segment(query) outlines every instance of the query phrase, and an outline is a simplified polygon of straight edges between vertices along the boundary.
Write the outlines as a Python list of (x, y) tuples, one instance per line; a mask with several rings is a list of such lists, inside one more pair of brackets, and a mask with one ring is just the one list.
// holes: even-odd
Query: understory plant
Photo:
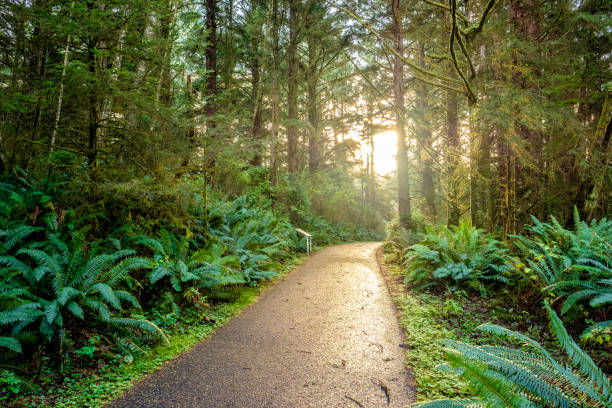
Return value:
[[(535, 275), (541, 286), (544, 293), (555, 299), (563, 300), (560, 310), (562, 315), (575, 310), (579, 304), (585, 305), (591, 310), (612, 305), (612, 221), (605, 218), (588, 223), (580, 219), (578, 211), (574, 208), (574, 229), (564, 228), (553, 216), (550, 223), (540, 221), (533, 217), (533, 225), (526, 226), (527, 234), (514, 236), (516, 246), (521, 250), (524, 263), (517, 265), (519, 269), (526, 273)], [(597, 327), (612, 327), (612, 321), (598, 322)]]
[(153, 266), (149, 259), (135, 256), (135, 250), (121, 250), (94, 255), (90, 254), (91, 244), (76, 240), (64, 241), (58, 232), (58, 217), (48, 217), (46, 229), (23, 226), (1, 231), (0, 258), (0, 346), (13, 353), (23, 353), (23, 344), (40, 344), (59, 345), (61, 350), (63, 343), (72, 341), (71, 337), (86, 328), (93, 331), (107, 332), (109, 328), (121, 332), (146, 331), (165, 340), (165, 335), (156, 325), (140, 317), (131, 317), (129, 310), (140, 309), (139, 301), (130, 293), (130, 288), (139, 283), (131, 281), (131, 273), (137, 270), (149, 269)]
[(296, 235), (294, 230), (288, 222), (281, 220), (270, 211), (249, 207), (246, 197), (242, 196), (235, 200), (226, 206), (218, 208), (211, 215), (211, 235), (219, 241), (238, 260), (243, 278), (245, 282), (254, 282), (276, 276), (275, 270), (280, 266), (279, 261), (288, 257), (290, 248), (295, 245)]
[(507, 272), (511, 269), (507, 263), (508, 249), (494, 235), (474, 227), (468, 222), (463, 222), (456, 226), (426, 227), (422, 240), (417, 244), (408, 247), (405, 253), (406, 281), (420, 288), (424, 288), (432, 286), (447, 285), (452, 291), (461, 286), (467, 286), (485, 292), (485, 284), (493, 282), (508, 282)]
[(457, 400), (448, 399), (427, 402), (411, 405), (420, 408), (457, 408), (461, 407), (480, 408), (545, 408), (556, 407), (563, 408), (612, 407), (612, 389), (608, 378), (584, 350), (579, 347), (567, 332), (560, 319), (547, 303), (546, 308), (549, 314), (551, 330), (566, 355), (570, 365), (565, 364), (557, 359), (538, 342), (522, 334), (497, 325), (485, 324), (477, 327), (481, 331), (497, 335), (522, 344), (520, 349), (502, 346), (478, 346), (455, 341), (444, 340), (446, 358), (448, 365), (441, 368), (454, 370), (470, 384), (475, 394), (473, 398)]
[(155, 266), (150, 272), (148, 276), (151, 285), (155, 285), (166, 277), (174, 291), (181, 292), (186, 287), (215, 286), (215, 281), (217, 285), (233, 283), (242, 283), (241, 279), (231, 274), (231, 266), (238, 266), (236, 257), (224, 256), (225, 248), (211, 242), (206, 247), (195, 250), (190, 249), (190, 240), (185, 236), (179, 237), (163, 229), (160, 234), (160, 238), (154, 254)]

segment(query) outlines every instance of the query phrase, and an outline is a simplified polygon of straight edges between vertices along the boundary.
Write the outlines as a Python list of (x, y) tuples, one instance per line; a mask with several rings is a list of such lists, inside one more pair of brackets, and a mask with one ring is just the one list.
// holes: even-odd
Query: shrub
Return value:
[(492, 235), (474, 227), (468, 222), (464, 222), (459, 225), (448, 228), (444, 226), (433, 228), (427, 228), (421, 242), (408, 248), (405, 253), (407, 273), (406, 280), (421, 288), (445, 284), (452, 290), (462, 285), (466, 285), (484, 292), (486, 282), (507, 282), (509, 277), (505, 276), (509, 270), (509, 266), (506, 261), (508, 254), (508, 249)]
[(162, 230), (160, 234), (160, 240), (148, 240), (151, 249), (153, 249), (155, 265), (148, 275), (149, 280), (151, 285), (158, 285), (165, 277), (174, 291), (183, 292), (191, 288), (197, 288), (244, 282), (241, 277), (232, 272), (232, 267), (240, 266), (236, 256), (224, 256), (226, 248), (210, 240), (205, 247), (195, 251), (190, 248), (190, 241), (186, 236), (178, 237), (166, 230)]
[(211, 218), (217, 222), (211, 222), (211, 236), (217, 239), (231, 254), (237, 256), (245, 282), (256, 281), (273, 277), (279, 265), (278, 261), (286, 258), (290, 255), (288, 251), (296, 244), (297, 236), (292, 226), (287, 222), (278, 218), (270, 211), (249, 207), (246, 197), (242, 196), (225, 206), (219, 207), (211, 213)]

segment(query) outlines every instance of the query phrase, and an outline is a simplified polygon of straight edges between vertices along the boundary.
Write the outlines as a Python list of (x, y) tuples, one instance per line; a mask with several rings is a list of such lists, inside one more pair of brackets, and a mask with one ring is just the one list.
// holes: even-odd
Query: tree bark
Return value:
[[(543, 157), (545, 144), (545, 138), (541, 131), (528, 126), (521, 119), (516, 119), (514, 125), (514, 132), (522, 141), (511, 147), (510, 154), (514, 162), (511, 171), (512, 178), (509, 184), (511, 188), (511, 195), (516, 197), (509, 222), (511, 226), (511, 232), (514, 233), (521, 221), (528, 221), (527, 215), (527, 209), (541, 219), (544, 217), (546, 197), (548, 192), (541, 181), (546, 179), (545, 175), (547, 164)], [(514, 53), (511, 66), (513, 82), (528, 98), (532, 95), (537, 95), (541, 93), (539, 81), (541, 75), (537, 63), (532, 58), (540, 58), (533, 55), (534, 50), (539, 51), (538, 39), (541, 34), (542, 7), (540, 2), (536, 0), (510, 0), (508, 11), (511, 26), (515, 35), (524, 42), (530, 44), (530, 48), (523, 48)], [(522, 144), (525, 149), (517, 149)], [(518, 208), (522, 203), (524, 208)], [(524, 218), (519, 220), (519, 214)], [(529, 76), (524, 72), (530, 71)]]
[(177, 10), (173, 2), (169, 2), (168, 7), (165, 11), (160, 20), (160, 37), (162, 42), (161, 49), (161, 56), (159, 77), (156, 89), (156, 104), (166, 107), (170, 107), (172, 100), (172, 82), (170, 64), (171, 59), (173, 42), (171, 36), (173, 26), (175, 22)]
[(457, 225), (461, 216), (459, 205), (459, 185), (456, 172), (458, 166), (459, 146), (458, 119), (458, 105), (456, 92), (448, 90), (447, 93), (446, 110), (447, 116), (447, 147), (446, 157), (447, 159), (448, 198), (447, 210), (448, 212), (447, 225)]
[(403, 59), (399, 57), (403, 55), (402, 17), (400, 8), (400, 0), (392, 0), (391, 8), (392, 8), (393, 21), (392, 30), (394, 47), (397, 53), (394, 57), (393, 84), (397, 140), (398, 151), (397, 156), (398, 178), (398, 208), (400, 225), (408, 229), (412, 227), (410, 195), (407, 148), (404, 118), (404, 94), (403, 71)]
[[(89, 114), (88, 133), (87, 156), (89, 168), (93, 169), (96, 163), (97, 149), (97, 136), (99, 124), (99, 116), (97, 87), (93, 86), (89, 96)], [(88, 41), (88, 46), (87, 50), (89, 71), (92, 82), (96, 81), (97, 71), (95, 56), (95, 51), (97, 43), (95, 39), (90, 37)]]
[(288, 167), (290, 175), (296, 173), (298, 164), (297, 151), (298, 134), (297, 129), (297, 58), (298, 32), (297, 15), (298, 9), (298, 0), (289, 0), (289, 44), (287, 52), (288, 56), (288, 123), (287, 127), (288, 149)]
[[(62, 104), (63, 103), (64, 85), (69, 59), (70, 42), (71, 40), (70, 35), (67, 35), (63, 61), (62, 71), (60, 79), (58, 94), (58, 99), (55, 118), (54, 124), (51, 136), (49, 142), (49, 151), (53, 153), (56, 140), (57, 133), (61, 116)], [(74, 7), (74, 3), (73, 1), (72, 7)]]
[(280, 60), (279, 56), (280, 52), (279, 39), (279, 33), (280, 29), (278, 7), (278, 0), (272, 0), (272, 55), (273, 59), (272, 76), (272, 139), (270, 165), (270, 183), (273, 187), (277, 182), (278, 154), (279, 136), (279, 82)]
[(473, 112), (470, 112), (470, 135), (471, 139), (470, 148), (470, 213), (472, 225), (481, 228), (486, 228), (488, 223), (491, 219), (492, 207), (490, 202), (491, 196), (489, 185), (491, 180), (490, 161), (490, 152), (492, 141), (492, 135), (488, 132), (480, 132), (473, 118)]
[(318, 169), (321, 158), (321, 153), (319, 143), (319, 115), (317, 89), (318, 81), (316, 65), (316, 57), (315, 46), (310, 38), (308, 47), (309, 62), (307, 80), (308, 98), (308, 119), (310, 126), (308, 133), (309, 171), (314, 172)]
[(262, 31), (263, 21), (257, 20), (258, 10), (260, 4), (260, 0), (251, 0), (251, 19), (250, 24), (256, 25), (251, 34), (251, 54), (250, 58), (251, 72), (252, 103), (253, 109), (253, 114), (251, 126), (251, 131), (253, 155), (251, 159), (251, 166), (262, 166), (262, 155), (263, 145), (261, 142), (263, 135), (263, 123), (262, 110), (263, 92), (261, 80), (262, 68), (262, 55), (265, 46), (261, 47), (263, 36)]
[(368, 143), (370, 147), (369, 157), (368, 192), (368, 200), (370, 204), (375, 205), (376, 197), (376, 181), (375, 164), (374, 157), (375, 147), (374, 136), (373, 113), (373, 105), (372, 100), (368, 97), (367, 104), (367, 137)]
[(214, 130), (216, 127), (216, 122), (215, 118), (216, 112), (216, 107), (215, 98), (217, 94), (217, 37), (216, 33), (217, 29), (217, 21), (216, 17), (217, 7), (216, 0), (206, 0), (206, 28), (208, 35), (208, 45), (205, 52), (206, 62), (206, 84), (205, 93), (206, 99), (204, 112), (207, 118), (207, 134), (214, 136)]
[[(417, 126), (421, 149), (422, 179), (421, 188), (424, 200), (423, 203), (423, 214), (433, 222), (436, 218), (436, 211), (433, 178), (433, 171), (432, 166), (433, 162), (431, 157), (432, 137), (427, 118), (428, 105), (426, 84), (422, 83), (419, 80), (416, 85), (416, 108), (418, 117)], [(419, 41), (417, 45), (418, 51), (418, 64), (425, 70), (425, 65), (424, 61), (425, 51), (424, 43)]]

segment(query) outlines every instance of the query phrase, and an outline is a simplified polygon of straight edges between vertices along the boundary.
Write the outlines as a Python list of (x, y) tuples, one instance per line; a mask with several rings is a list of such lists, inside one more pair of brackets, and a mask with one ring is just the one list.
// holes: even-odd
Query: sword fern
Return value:
[(567, 332), (560, 319), (547, 303), (546, 308), (549, 314), (551, 331), (568, 357), (569, 366), (558, 361), (538, 342), (520, 333), (492, 324), (481, 325), (478, 330), (498, 335), (521, 343), (523, 347), (519, 349), (496, 346), (479, 346), (453, 341), (444, 341), (448, 368), (456, 371), (470, 383), (476, 395), (473, 399), (463, 400), (442, 400), (413, 404), (414, 408), (450, 408), (469, 407), (498, 408), (502, 407), (515, 408), (532, 407), (537, 408), (554, 407), (563, 408), (612, 407), (612, 390), (609, 379), (597, 366), (587, 353), (578, 346)]

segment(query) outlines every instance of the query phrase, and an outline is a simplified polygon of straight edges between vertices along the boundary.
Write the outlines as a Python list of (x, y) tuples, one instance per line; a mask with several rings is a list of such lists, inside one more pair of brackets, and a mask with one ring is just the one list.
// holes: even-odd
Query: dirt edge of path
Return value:
[[(377, 248), (376, 247), (375, 257), (385, 284), (393, 302), (396, 317), (399, 323), (401, 337), (404, 342), (401, 346), (402, 348), (406, 349), (406, 353), (410, 352), (406, 343), (405, 344), (406, 337), (405, 328), (402, 322), (402, 311), (397, 299), (407, 294), (407, 289), (401, 276), (391, 274), (386, 265), (384, 258), (384, 243)], [(417, 384), (415, 378), (413, 369), (407, 365), (405, 360), (404, 364), (408, 377), (408, 381), (409, 387), (412, 389), (415, 400), (411, 402), (416, 402), (417, 390)]]

